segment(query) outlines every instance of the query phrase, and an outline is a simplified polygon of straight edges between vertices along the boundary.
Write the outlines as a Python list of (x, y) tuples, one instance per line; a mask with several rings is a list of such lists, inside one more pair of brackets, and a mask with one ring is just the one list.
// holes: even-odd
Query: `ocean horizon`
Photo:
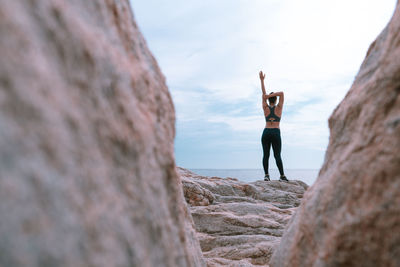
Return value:
[[(259, 180), (263, 180), (264, 176), (264, 172), (263, 169), (197, 169), (187, 168), (191, 171), (197, 174), (204, 176), (212, 177), (231, 178), (236, 178), (241, 181), (246, 182), (253, 182)], [(299, 180), (304, 182), (310, 186), (314, 183), (317, 178), (319, 173), (319, 169), (286, 169), (285, 174), (289, 180)], [(271, 180), (278, 180), (280, 175), (279, 174), (278, 169), (271, 169), (269, 173)]]

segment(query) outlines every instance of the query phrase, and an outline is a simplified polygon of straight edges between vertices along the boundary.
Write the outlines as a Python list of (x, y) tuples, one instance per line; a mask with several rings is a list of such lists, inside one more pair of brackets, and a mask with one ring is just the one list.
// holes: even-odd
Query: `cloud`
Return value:
[[(143, 32), (165, 75), (176, 107), (177, 117), (177, 134), (176, 145), (178, 162), (200, 166), (203, 156), (205, 167), (213, 161), (205, 160), (217, 150), (228, 159), (214, 158), (224, 162), (225, 167), (235, 160), (229, 152), (233, 146), (247, 155), (255, 155), (254, 161), (259, 157), (259, 136), (265, 122), (261, 108), (261, 94), (258, 71), (262, 69), (267, 73), (267, 91), (285, 91), (285, 106), (281, 126), (286, 150), (292, 152), (289, 158), (290, 166), (302, 165), (301, 152), (305, 151), (320, 164), (329, 136), (327, 119), (337, 104), (342, 100), (349, 88), (370, 44), (388, 22), (396, 1), (365, 0), (341, 0), (333, 1), (306, 0), (302, 1), (290, 0), (217, 0), (192, 1), (176, 0), (165, 1), (153, 0), (132, 0), (133, 9), (140, 27)], [(197, 151), (196, 157), (189, 152)], [(303, 163), (309, 164), (309, 159)]]

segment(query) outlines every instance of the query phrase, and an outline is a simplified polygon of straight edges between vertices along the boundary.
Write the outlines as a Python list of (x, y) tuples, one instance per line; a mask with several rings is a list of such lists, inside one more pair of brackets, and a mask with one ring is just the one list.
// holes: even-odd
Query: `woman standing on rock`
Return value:
[[(261, 140), (263, 149), (263, 166), (265, 174), (264, 181), (270, 181), (268, 169), (270, 151), (271, 143), (273, 148), (274, 156), (275, 160), (280, 173), (280, 181), (289, 181), (284, 174), (283, 165), (281, 157), (281, 138), (279, 125), (282, 114), (284, 99), (284, 92), (271, 93), (267, 95), (265, 91), (264, 81), (265, 75), (261, 70), (259, 76), (261, 81), (262, 97), (262, 105), (266, 121), (266, 125), (263, 132)], [(276, 106), (277, 96), (279, 96), (279, 102)]]

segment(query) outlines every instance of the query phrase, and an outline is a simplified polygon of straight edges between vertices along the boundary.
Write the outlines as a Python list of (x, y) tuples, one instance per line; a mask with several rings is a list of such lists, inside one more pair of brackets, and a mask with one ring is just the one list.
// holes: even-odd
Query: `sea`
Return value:
[[(246, 182), (251, 182), (264, 179), (264, 173), (263, 169), (190, 169), (190, 171), (203, 176), (207, 176), (212, 177), (214, 176), (224, 178), (230, 177), (231, 178), (236, 178), (241, 181)], [(315, 181), (318, 176), (319, 169), (285, 169), (285, 173), (286, 177), (290, 180), (299, 180), (304, 182), (308, 185), (311, 186)], [(279, 174), (278, 169), (271, 169), (269, 173), (271, 180), (278, 180), (280, 175)]]

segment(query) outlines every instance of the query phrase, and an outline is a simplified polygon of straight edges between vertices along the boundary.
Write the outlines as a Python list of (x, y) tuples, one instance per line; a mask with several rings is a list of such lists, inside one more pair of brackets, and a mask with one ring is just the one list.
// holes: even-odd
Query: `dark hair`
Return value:
[[(270, 104), (275, 104), (275, 103), (277, 99), (277, 97), (276, 96), (268, 98), (269, 105)], [(273, 94), (273, 92), (269, 93), (272, 94)]]

